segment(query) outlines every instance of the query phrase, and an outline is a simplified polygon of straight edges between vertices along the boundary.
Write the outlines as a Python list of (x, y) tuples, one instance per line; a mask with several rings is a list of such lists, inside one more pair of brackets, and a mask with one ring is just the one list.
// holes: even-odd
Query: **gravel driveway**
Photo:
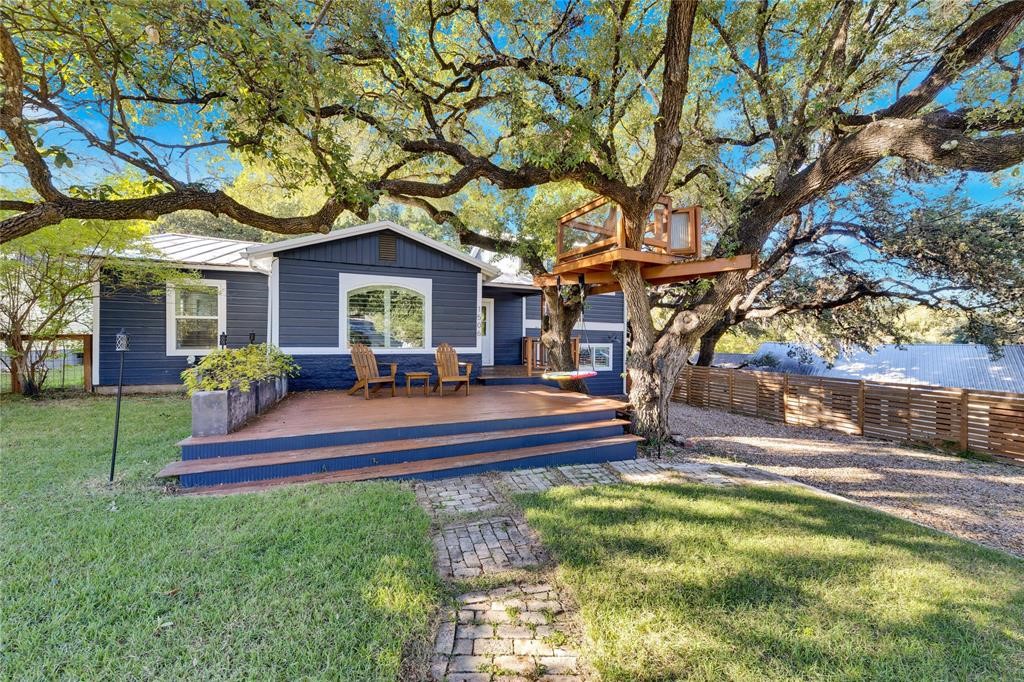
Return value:
[(686, 456), (700, 460), (723, 459), (748, 463), (846, 497), (906, 519), (921, 523), (966, 539), (1024, 556), (1024, 467), (966, 459), (926, 450), (814, 428), (786, 426), (765, 420), (672, 403), (670, 415), (674, 433), (687, 440)]

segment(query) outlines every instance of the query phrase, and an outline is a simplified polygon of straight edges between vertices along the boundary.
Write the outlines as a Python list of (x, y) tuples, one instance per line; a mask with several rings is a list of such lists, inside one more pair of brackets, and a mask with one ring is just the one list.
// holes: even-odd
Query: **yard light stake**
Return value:
[(129, 350), (129, 337), (123, 328), (117, 332), (115, 339), (115, 349), (120, 355), (115, 415), (114, 430), (111, 461), (109, 477), (109, 482), (112, 483), (114, 479), (117, 447), (118, 443), (119, 423), (122, 395), (122, 389), (123, 373), (125, 353)]

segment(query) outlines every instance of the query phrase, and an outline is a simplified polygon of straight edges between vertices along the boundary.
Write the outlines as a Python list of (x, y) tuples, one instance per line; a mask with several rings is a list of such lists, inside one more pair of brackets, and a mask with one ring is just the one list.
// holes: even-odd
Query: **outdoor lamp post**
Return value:
[(115, 339), (115, 349), (120, 355), (120, 356), (115, 415), (114, 430), (111, 461), (109, 477), (109, 482), (113, 482), (114, 478), (119, 429), (119, 421), (122, 397), (122, 388), (124, 361), (125, 355), (129, 348), (129, 337), (123, 328), (117, 332)]

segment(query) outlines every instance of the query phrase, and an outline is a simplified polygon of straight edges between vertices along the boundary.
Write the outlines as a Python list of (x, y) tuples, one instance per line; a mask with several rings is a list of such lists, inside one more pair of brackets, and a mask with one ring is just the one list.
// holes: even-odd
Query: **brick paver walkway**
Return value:
[(574, 649), (568, 647), (572, 623), (562, 598), (551, 584), (542, 583), (529, 585), (504, 587), (489, 591), (464, 594), (458, 598), (458, 611), (450, 611), (445, 616), (436, 637), (432, 670), (433, 678), (452, 682), (478, 682), (513, 679), (544, 680), (566, 682), (579, 679), (579, 658)]
[(505, 502), (504, 498), (494, 485), (492, 478), (484, 476), (465, 476), (421, 483), (417, 490), (421, 498), (433, 512), (468, 513), (495, 509)]
[(505, 486), (513, 492), (527, 493), (534, 492), (543, 492), (553, 487), (565, 484), (566, 479), (558, 474), (557, 470), (553, 468), (535, 468), (506, 472), (502, 476), (502, 480)]
[(540, 545), (535, 535), (523, 519), (506, 516), (501, 516), (480, 521), (456, 523), (444, 527), (434, 540), (439, 569), (443, 577), (460, 579), (471, 578), (539, 564)]
[(603, 484), (614, 484), (619, 482), (615, 472), (601, 464), (583, 464), (558, 467), (559, 471), (568, 479), (569, 484), (579, 487)]

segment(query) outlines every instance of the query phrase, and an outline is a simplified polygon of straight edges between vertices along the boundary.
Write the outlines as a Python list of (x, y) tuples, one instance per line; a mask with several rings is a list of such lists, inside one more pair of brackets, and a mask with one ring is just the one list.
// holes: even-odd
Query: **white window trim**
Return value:
[[(614, 371), (615, 366), (614, 359), (614, 348), (612, 343), (580, 343), (581, 356), (584, 348), (591, 349), (591, 356), (593, 359), (593, 348), (606, 348), (609, 360), (609, 367), (597, 367), (591, 364), (588, 368), (598, 372), (605, 372)], [(586, 369), (581, 363), (580, 369)]]
[(351, 350), (349, 343), (347, 330), (348, 312), (348, 294), (353, 290), (371, 286), (392, 286), (406, 288), (424, 296), (424, 328), (422, 348), (372, 348), (373, 352), (381, 354), (422, 354), (432, 352), (432, 279), (344, 273), (339, 273), (339, 349), (331, 349), (336, 353), (349, 354)]
[(88, 369), (91, 373), (93, 390), (100, 385), (100, 345), (101, 285), (99, 280), (92, 282), (92, 337), (91, 341), (92, 347), (92, 367)]
[[(201, 348), (180, 349), (176, 348), (176, 311), (175, 307), (176, 293), (176, 288), (174, 284), (168, 284), (166, 291), (166, 356), (185, 357), (193, 355), (201, 355), (217, 350), (216, 342), (212, 348)], [(218, 340), (222, 333), (226, 333), (227, 312), (226, 308), (227, 290), (227, 280), (201, 279), (189, 281), (188, 285), (215, 287), (218, 291)]]

